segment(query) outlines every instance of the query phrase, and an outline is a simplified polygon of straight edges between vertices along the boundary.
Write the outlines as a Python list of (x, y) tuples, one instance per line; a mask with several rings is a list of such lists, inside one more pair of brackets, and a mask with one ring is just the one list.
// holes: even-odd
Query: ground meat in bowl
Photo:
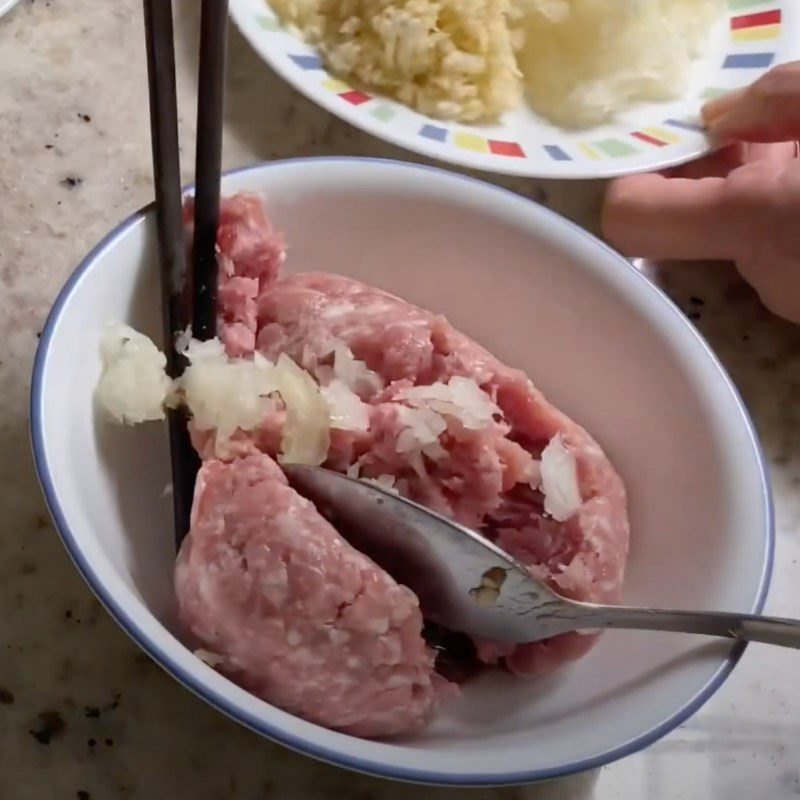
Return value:
[[(389, 484), (402, 494), (479, 531), (525, 563), (534, 575), (565, 595), (578, 600), (615, 603), (620, 600), (629, 540), (625, 490), (617, 473), (593, 437), (546, 400), (524, 373), (507, 366), (436, 314), (347, 277), (325, 273), (280, 274), (284, 247), (255, 198), (239, 196), (223, 201), (219, 245), (221, 270), (218, 320), (220, 335), (230, 357), (288, 358), (318, 382), (321, 393), (344, 392), (359, 424), (332, 423), (323, 457), (325, 467)], [(346, 543), (341, 535), (287, 485), (278, 466), (288, 411), (277, 401), (258, 426), (219, 440), (214, 430), (193, 429), (193, 439), (205, 462), (198, 485), (191, 531), (179, 558), (175, 577), (182, 618), (197, 643), (222, 657), (221, 669), (246, 688), (281, 707), (329, 727), (368, 737), (417, 730), (428, 720), (448, 684), (435, 674), (433, 655), (422, 635), (422, 620), (414, 595)], [(512, 646), (477, 640), (471, 653), (488, 665), (501, 665), (519, 676), (546, 672), (587, 652), (596, 637), (569, 634), (546, 641)], [(340, 628), (353, 615), (360, 629)]]

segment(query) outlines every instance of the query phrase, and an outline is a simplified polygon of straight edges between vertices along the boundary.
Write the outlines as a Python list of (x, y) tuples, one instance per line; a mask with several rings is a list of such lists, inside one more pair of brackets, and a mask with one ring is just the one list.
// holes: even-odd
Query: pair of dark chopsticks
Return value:
[[(161, 279), (163, 322), (168, 371), (173, 379), (182, 373), (185, 360), (175, 348), (176, 335), (191, 324), (193, 336), (202, 341), (216, 335), (216, 296), (217, 276), (216, 237), (219, 215), (222, 127), (226, 54), (228, 0), (202, 0), (198, 88), (194, 232), (190, 270), (187, 275), (187, 252), (184, 239), (172, 9), (171, 0), (143, 0), (148, 70), (153, 166)], [(189, 439), (184, 411), (176, 410), (168, 413), (176, 542), (179, 547), (188, 530), (194, 487), (199, 461)]]

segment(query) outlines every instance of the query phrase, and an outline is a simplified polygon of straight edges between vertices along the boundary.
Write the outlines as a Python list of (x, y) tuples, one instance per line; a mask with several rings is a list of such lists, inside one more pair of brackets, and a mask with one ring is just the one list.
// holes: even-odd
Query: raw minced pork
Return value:
[(191, 535), (182, 548), (176, 565), (175, 580), (181, 618), (206, 651), (215, 654), (215, 665), (243, 687), (310, 721), (363, 737), (404, 733), (424, 727), (434, 708), (437, 681), (444, 683), (433, 671), (433, 659), (420, 634), (422, 619), (416, 597), (346, 543), (309, 502), (290, 489), (280, 468), (267, 455), (260, 454), (226, 463), (217, 460), (207, 461), (199, 472), (192, 515)]
[[(629, 546), (624, 486), (606, 457), (588, 433), (548, 403), (522, 372), (506, 366), (439, 316), (351, 279), (321, 272), (277, 276), (283, 252), (257, 198), (240, 195), (223, 201), (219, 244), (226, 282), (249, 279), (247, 292), (220, 294), (219, 331), (231, 354), (247, 357), (256, 353), (273, 363), (287, 355), (329, 390), (336, 380), (360, 413), (344, 411), (342, 427), (331, 426), (325, 466), (380, 482), (485, 534), (528, 565), (532, 572), (572, 599), (618, 603)], [(182, 618), (197, 646), (223, 657), (220, 670), (268, 701), (327, 726), (371, 737), (418, 729), (430, 716), (449, 687), (434, 674), (434, 663), (422, 637), (422, 620), (412, 595), (350, 546), (312, 507), (287, 486), (272, 458), (281, 458), (286, 411), (278, 401), (257, 428), (223, 437), (195, 426), (192, 439), (205, 461), (196, 495), (191, 530), (179, 558), (176, 583)], [(544, 642), (509, 646), (477, 641), (479, 657), (523, 676), (547, 671), (588, 651), (595, 637), (570, 633)], [(373, 587), (357, 637), (332, 610), (341, 595), (341, 609), (351, 608), (356, 574)], [(290, 565), (301, 565), (306, 577), (285, 585)], [(347, 633), (346, 648), (330, 657), (332, 640)]]

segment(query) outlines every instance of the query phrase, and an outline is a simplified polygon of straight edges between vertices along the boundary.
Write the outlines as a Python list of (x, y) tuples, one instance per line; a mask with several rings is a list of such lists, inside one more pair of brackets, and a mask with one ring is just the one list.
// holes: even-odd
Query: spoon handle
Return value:
[(800, 649), (800, 620), (745, 614), (717, 612), (698, 612), (607, 606), (592, 606), (581, 621), (581, 628), (612, 628), (669, 631), (701, 634), (769, 644)]

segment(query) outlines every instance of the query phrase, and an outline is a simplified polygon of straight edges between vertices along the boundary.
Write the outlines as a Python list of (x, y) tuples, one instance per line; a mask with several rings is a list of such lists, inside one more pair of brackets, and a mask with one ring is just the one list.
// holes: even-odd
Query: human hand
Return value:
[(748, 88), (731, 93), (704, 106), (703, 119), (712, 138), (724, 148), (696, 162), (659, 174), (625, 176), (612, 182), (605, 198), (602, 226), (605, 237), (626, 255), (660, 259), (718, 259), (734, 261), (743, 278), (755, 288), (764, 304), (776, 314), (800, 323), (800, 157), (800, 61), (774, 68)]

